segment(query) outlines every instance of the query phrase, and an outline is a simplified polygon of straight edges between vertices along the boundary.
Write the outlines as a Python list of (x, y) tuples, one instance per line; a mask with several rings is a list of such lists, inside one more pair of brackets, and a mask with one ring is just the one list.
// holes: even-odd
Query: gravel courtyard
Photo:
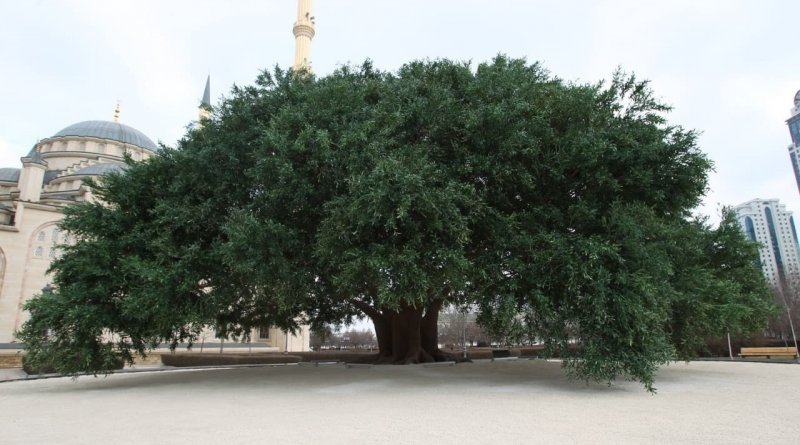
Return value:
[(389, 366), (363, 368), (292, 366), (116, 374), (105, 378), (82, 377), (76, 380), (62, 378), (0, 383), (0, 442), (4, 444), (228, 444), (249, 443), (282, 444), (335, 444), (386, 443), (409, 444), (653, 443), (772, 443), (800, 443), (800, 433), (793, 418), (800, 403), (800, 366), (792, 364), (701, 362), (671, 364), (660, 371), (656, 385), (659, 393), (651, 396), (638, 383), (618, 382), (611, 386), (570, 382), (563, 376), (558, 362), (520, 360), (470, 363), (447, 367)]

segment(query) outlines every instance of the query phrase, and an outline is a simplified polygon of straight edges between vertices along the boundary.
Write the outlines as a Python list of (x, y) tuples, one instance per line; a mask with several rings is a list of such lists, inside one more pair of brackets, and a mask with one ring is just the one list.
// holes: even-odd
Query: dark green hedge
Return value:
[[(25, 356), (22, 359), (22, 368), (24, 372), (30, 375), (49, 374), (54, 374), (59, 372), (50, 364), (37, 368), (33, 368), (27, 361)], [(123, 369), (124, 365), (124, 362), (120, 360), (117, 363), (114, 368), (116, 370)]]

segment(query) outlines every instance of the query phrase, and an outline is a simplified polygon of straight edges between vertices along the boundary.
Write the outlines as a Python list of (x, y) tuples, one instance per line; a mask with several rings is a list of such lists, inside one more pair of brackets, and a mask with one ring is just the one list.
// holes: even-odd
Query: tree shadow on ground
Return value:
[[(400, 366), (386, 365), (350, 368), (342, 365), (298, 366), (264, 366), (240, 368), (211, 368), (113, 374), (105, 377), (81, 376), (66, 384), (48, 384), (47, 392), (111, 391), (141, 388), (156, 389), (177, 388), (181, 390), (225, 393), (234, 388), (248, 388), (254, 391), (289, 393), (349, 394), (359, 391), (380, 391), (384, 393), (406, 393), (410, 391), (431, 392), (446, 394), (465, 392), (496, 393), (513, 392), (529, 392), (533, 394), (543, 392), (595, 392), (599, 394), (619, 392), (643, 392), (643, 387), (637, 383), (618, 381), (611, 384), (593, 383), (567, 379), (559, 361), (531, 360), (514, 360), (510, 361), (483, 361), (445, 366), (416, 365)], [(670, 380), (677, 378), (667, 374), (665, 378)]]

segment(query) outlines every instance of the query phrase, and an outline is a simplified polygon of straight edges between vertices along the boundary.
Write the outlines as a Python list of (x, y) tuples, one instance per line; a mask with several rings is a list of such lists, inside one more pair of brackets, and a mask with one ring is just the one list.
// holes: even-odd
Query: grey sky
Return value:
[[(411, 59), (445, 57), (482, 63), (500, 52), (541, 62), (558, 77), (587, 83), (609, 78), (617, 66), (650, 80), (657, 94), (674, 107), (670, 121), (701, 131), (700, 146), (717, 164), (702, 213), (714, 215), (718, 204), (736, 204), (756, 197), (781, 199), (792, 210), (800, 213), (800, 200), (786, 149), (791, 140), (785, 125), (795, 92), (800, 88), (800, 39), (797, 35), (800, 1), (617, 1), (314, 0), (317, 31), (311, 52), (315, 73), (326, 75), (340, 64), (372, 58), (377, 67), (393, 70)], [(212, 74), (212, 99), (227, 94), (232, 84), (250, 84), (261, 69), (292, 64), (294, 39), (290, 31), (296, 14), (296, 0), (227, 1), (27, 1), (0, 0), (0, 167), (20, 167), (19, 159), (34, 143), (77, 121), (111, 118), (117, 98), (123, 104), (121, 121), (170, 146), (196, 116), (206, 76)]]

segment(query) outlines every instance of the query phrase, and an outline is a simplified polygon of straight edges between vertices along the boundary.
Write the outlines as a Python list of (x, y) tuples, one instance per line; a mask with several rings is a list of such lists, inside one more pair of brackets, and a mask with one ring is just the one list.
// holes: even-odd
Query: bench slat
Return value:
[(782, 352), (780, 353), (743, 353), (739, 355), (746, 356), (789, 356), (793, 357), (797, 355), (797, 354), (791, 352), (787, 353)]
[(742, 347), (739, 356), (787, 356), (794, 357), (798, 355), (798, 350), (794, 347)]

